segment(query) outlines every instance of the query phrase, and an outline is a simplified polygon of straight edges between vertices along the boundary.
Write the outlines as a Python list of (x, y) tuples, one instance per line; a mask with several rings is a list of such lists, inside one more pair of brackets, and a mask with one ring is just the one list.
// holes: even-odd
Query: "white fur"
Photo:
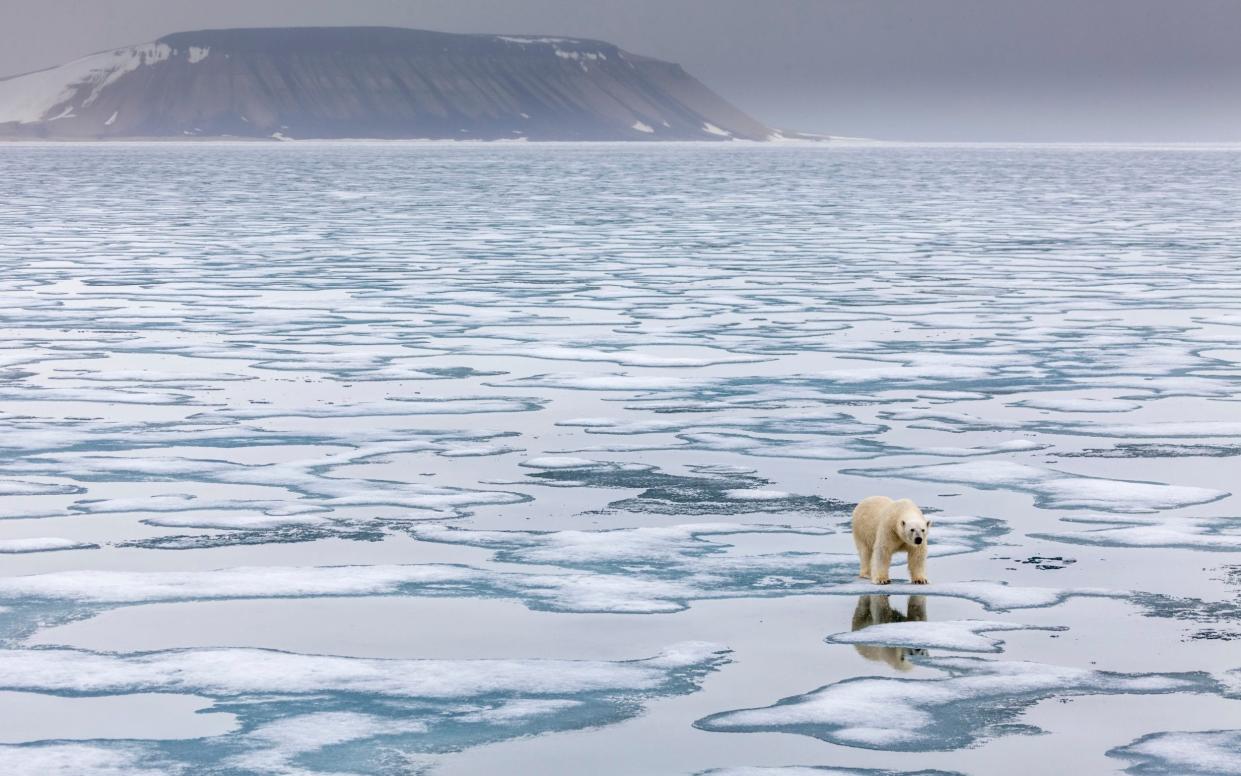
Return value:
[(903, 552), (908, 554), (908, 565), (911, 581), (915, 584), (927, 584), (925, 566), (929, 541), (929, 529), (931, 524), (912, 500), (904, 499), (895, 501), (885, 496), (872, 496), (861, 501), (853, 511), (852, 530), (860, 561), (860, 577), (870, 579), (877, 584), (888, 584), (891, 559), (894, 554)]

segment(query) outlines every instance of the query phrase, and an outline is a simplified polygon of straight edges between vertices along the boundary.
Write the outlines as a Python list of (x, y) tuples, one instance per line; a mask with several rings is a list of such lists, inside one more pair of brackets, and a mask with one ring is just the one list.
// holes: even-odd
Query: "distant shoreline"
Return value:
[(149, 145), (220, 146), (262, 148), (306, 148), (314, 146), (359, 146), (465, 148), (547, 148), (554, 147), (652, 149), (658, 148), (773, 149), (855, 149), (874, 148), (899, 149), (975, 149), (1139, 151), (1206, 151), (1241, 152), (1241, 141), (1200, 142), (1184, 141), (1161, 142), (1037, 141), (904, 141), (830, 136), (817, 139), (790, 139), (767, 141), (737, 139), (725, 141), (699, 140), (517, 140), (448, 139), (330, 138), (285, 139), (230, 137), (189, 137), (77, 138), (71, 139), (0, 136), (0, 147), (33, 146), (129, 146)]

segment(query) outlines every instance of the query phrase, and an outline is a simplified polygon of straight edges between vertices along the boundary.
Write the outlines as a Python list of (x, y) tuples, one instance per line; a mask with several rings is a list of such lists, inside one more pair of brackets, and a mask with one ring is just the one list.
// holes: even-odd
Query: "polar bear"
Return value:
[(889, 566), (894, 553), (907, 552), (910, 577), (913, 584), (928, 584), (925, 568), (931, 522), (925, 518), (920, 509), (909, 499), (894, 500), (883, 496), (872, 496), (861, 501), (853, 511), (852, 531), (860, 562), (860, 577), (870, 579), (877, 584), (889, 584)]
[[(927, 622), (926, 596), (912, 595), (908, 598), (907, 612), (903, 613), (891, 606), (888, 595), (864, 595), (859, 598), (852, 620), (852, 631), (857, 631), (874, 625), (912, 621), (917, 622)], [(912, 655), (921, 656), (927, 655), (927, 650), (920, 648), (894, 647), (877, 644), (855, 644), (855, 651), (867, 660), (883, 662), (900, 671), (909, 671), (913, 665), (908, 658)]]

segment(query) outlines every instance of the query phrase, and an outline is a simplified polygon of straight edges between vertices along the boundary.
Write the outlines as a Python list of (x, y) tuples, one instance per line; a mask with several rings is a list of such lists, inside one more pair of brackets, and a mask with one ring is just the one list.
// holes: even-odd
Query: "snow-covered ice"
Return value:
[[(11, 691), (55, 693), (72, 697), (145, 693), (188, 693), (208, 698), (241, 720), (235, 732), (201, 739), (188, 751), (177, 740), (140, 749), (127, 742), (92, 749), (57, 749), (50, 747), (0, 747), (0, 764), (10, 764), (10, 772), (101, 773), (192, 772), (196, 765), (248, 773), (290, 773), (302, 756), (339, 758), (337, 773), (365, 773), (377, 766), (372, 756), (350, 750), (398, 741), (408, 752), (436, 752), (436, 731), (464, 742), (487, 743), (549, 730), (570, 729), (623, 719), (637, 713), (645, 699), (693, 691), (704, 676), (728, 660), (725, 649), (707, 643), (674, 645), (650, 659), (628, 661), (474, 660), (467, 661), (383, 660), (241, 649), (181, 650), (122, 656), (64, 649), (8, 650), (0, 653), (0, 688)], [(83, 771), (67, 770), (75, 761)]]
[(94, 549), (97, 545), (77, 540), (58, 537), (29, 537), (17, 539), (0, 539), (0, 554), (14, 554), (58, 551), (80, 549)]
[(1151, 517), (1136, 515), (1122, 518), (1091, 517), (1063, 518), (1066, 522), (1084, 527), (1078, 531), (1054, 531), (1032, 534), (1032, 537), (1077, 544), (1117, 547), (1176, 548), (1230, 552), (1241, 552), (1241, 517)]
[(1209, 774), (1221, 776), (1238, 773), (1241, 768), (1241, 730), (1215, 730), (1209, 731), (1162, 732), (1149, 735), (1125, 746), (1110, 750), (1109, 755), (1130, 763), (1125, 772), (1133, 774)]
[(931, 649), (978, 653), (1002, 653), (1003, 639), (989, 638), (985, 634), (1030, 630), (1063, 630), (1063, 628), (1029, 626), (1014, 622), (996, 621), (967, 620), (934, 622), (910, 621), (874, 624), (856, 631), (833, 634), (826, 639), (831, 643), (876, 645), (920, 649)]
[(785, 699), (770, 707), (725, 712), (702, 719), (696, 725), (708, 731), (731, 732), (779, 731), (804, 734), (847, 746), (910, 751), (947, 750), (970, 746), (992, 735), (1015, 732), (1012, 722), (1023, 709), (1045, 697), (1093, 694), (1217, 693), (1217, 682), (1202, 673), (1162, 674), (1122, 674), (1022, 662), (992, 661), (975, 658), (938, 658), (926, 662), (948, 674), (948, 678), (920, 680), (860, 678), (832, 684), (802, 696)]
[(1228, 497), (1230, 492), (1216, 489), (1173, 485), (1156, 482), (1140, 482), (1076, 475), (1062, 471), (1007, 461), (970, 461), (964, 462), (900, 468), (882, 468), (850, 470), (853, 474), (876, 478), (891, 478), (962, 484), (989, 489), (1001, 488), (1028, 492), (1035, 495), (1039, 506), (1051, 509), (1090, 509), (1134, 513), (1152, 512), (1208, 503)]

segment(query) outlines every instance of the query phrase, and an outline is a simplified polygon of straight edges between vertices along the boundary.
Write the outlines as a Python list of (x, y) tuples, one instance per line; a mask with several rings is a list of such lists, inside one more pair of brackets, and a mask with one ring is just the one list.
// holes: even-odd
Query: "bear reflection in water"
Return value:
[[(921, 595), (910, 595), (905, 614), (892, 607), (888, 595), (875, 595), (860, 596), (852, 618), (852, 631), (857, 631), (873, 625), (911, 621), (922, 622), (927, 621), (926, 597)], [(860, 655), (869, 660), (884, 662), (900, 671), (909, 671), (914, 665), (908, 660), (911, 655), (923, 656), (927, 654), (927, 649), (859, 644), (854, 647)]]

